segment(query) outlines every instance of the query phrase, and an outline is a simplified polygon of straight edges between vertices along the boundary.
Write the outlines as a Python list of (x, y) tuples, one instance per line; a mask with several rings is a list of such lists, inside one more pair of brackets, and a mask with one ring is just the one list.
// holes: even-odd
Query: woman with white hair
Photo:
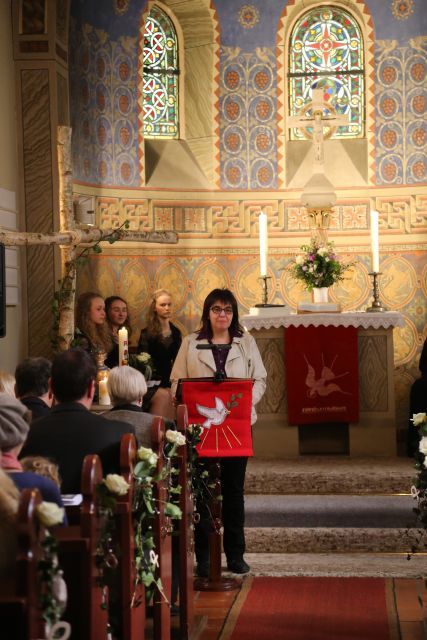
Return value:
[[(113, 407), (110, 411), (103, 413), (103, 417), (128, 423), (134, 426), (137, 441), (140, 446), (151, 447), (151, 426), (155, 416), (145, 412), (142, 409), (143, 398), (147, 391), (147, 385), (143, 374), (133, 367), (127, 366), (121, 366), (119, 367), (114, 367), (109, 373), (107, 388)], [(170, 420), (165, 420), (167, 428), (174, 428), (174, 424)]]

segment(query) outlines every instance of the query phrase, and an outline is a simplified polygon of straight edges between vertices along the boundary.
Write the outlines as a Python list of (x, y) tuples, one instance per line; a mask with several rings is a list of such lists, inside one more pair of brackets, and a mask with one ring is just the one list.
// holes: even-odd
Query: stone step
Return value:
[(250, 458), (246, 474), (245, 494), (325, 494), (380, 495), (405, 494), (409, 493), (415, 473), (413, 460), (407, 458), (351, 458), (344, 456), (302, 456), (298, 458), (288, 459)]
[[(251, 574), (258, 576), (287, 576), (366, 577), (426, 578), (427, 570), (427, 554), (415, 554), (408, 562), (406, 554), (400, 553), (355, 553), (349, 554), (331, 553), (246, 553), (245, 558), (251, 568)], [(226, 567), (225, 558), (223, 558), (224, 573), (226, 573)]]
[[(341, 527), (337, 528), (329, 527), (245, 527), (246, 548), (248, 553), (300, 553), (308, 551), (312, 553), (408, 553), (419, 538), (423, 539), (427, 545), (427, 532), (421, 529), (387, 528)], [(426, 549), (426, 546), (419, 546), (418, 549)]]
[(357, 495), (245, 495), (245, 527), (323, 527), (346, 528), (357, 527), (404, 528), (417, 526), (416, 517), (413, 511), (416, 503), (410, 495), (387, 496)]

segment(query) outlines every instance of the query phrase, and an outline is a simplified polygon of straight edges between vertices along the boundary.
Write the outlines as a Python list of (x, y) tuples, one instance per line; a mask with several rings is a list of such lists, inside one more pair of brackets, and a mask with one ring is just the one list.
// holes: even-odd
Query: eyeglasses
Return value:
[(214, 306), (210, 308), (210, 311), (216, 315), (221, 315), (222, 311), (223, 312), (227, 315), (233, 315), (233, 308), (229, 306), (224, 308), (218, 306)]

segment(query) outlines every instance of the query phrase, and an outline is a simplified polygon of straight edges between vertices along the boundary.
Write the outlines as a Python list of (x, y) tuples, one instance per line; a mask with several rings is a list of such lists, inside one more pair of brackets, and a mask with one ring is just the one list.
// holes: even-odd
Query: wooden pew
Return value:
[[(167, 479), (154, 484), (154, 493), (159, 512), (154, 522), (154, 536), (159, 565), (159, 576), (162, 582), (164, 593), (168, 602), (156, 591), (153, 598), (153, 610), (154, 636), (155, 640), (170, 640), (170, 627), (171, 621), (169, 604), (171, 596), (172, 563), (171, 538), (170, 534), (171, 528), (170, 519), (164, 514), (164, 506), (168, 499), (168, 486)], [(152, 449), (158, 455), (157, 474), (161, 474), (164, 464), (163, 450), (165, 435), (165, 426), (163, 418), (156, 416), (153, 421), (151, 433)]]
[[(139, 585), (135, 593), (135, 544), (133, 518), (132, 510), (134, 489), (133, 470), (136, 461), (137, 449), (136, 438), (131, 434), (124, 434), (121, 439), (120, 456), (120, 464), (121, 474), (131, 487), (126, 495), (117, 497), (117, 540), (121, 551), (119, 559), (119, 574), (120, 594), (119, 598), (120, 613), (121, 637), (127, 640), (144, 640), (144, 632), (146, 615), (145, 608), (145, 590), (143, 585)], [(140, 604), (132, 606), (133, 601)]]
[(21, 493), (16, 522), (16, 535), (17, 541), (15, 574), (5, 579), (1, 578), (0, 597), (1, 636), (8, 640), (35, 640), (44, 637), (44, 623), (39, 605), (39, 588), (37, 576), (37, 564), (43, 553), (41, 542), (44, 536), (44, 529), (40, 524), (36, 515), (36, 507), (42, 500), (38, 489), (24, 489)]
[[(194, 624), (194, 548), (193, 519), (193, 502), (191, 488), (191, 479), (188, 474), (187, 459), (187, 446), (185, 445), (179, 448), (177, 457), (179, 464), (179, 483), (181, 487), (180, 502), (180, 507), (182, 511), (182, 518), (179, 522), (179, 597), (180, 619), (180, 639), (186, 640), (190, 637)], [(177, 410), (177, 428), (186, 437), (188, 424), (188, 414), (186, 405), (178, 405)]]
[(84, 460), (82, 471), (82, 488), (83, 500), (80, 510), (80, 520), (78, 524), (57, 529), (56, 534), (59, 545), (59, 562), (64, 572), (64, 578), (67, 584), (68, 592), (68, 598), (67, 607), (63, 617), (72, 625), (71, 639), (76, 640), (106, 640), (108, 625), (108, 593), (104, 593), (97, 583), (99, 573), (96, 560), (96, 551), (99, 537), (100, 523), (97, 511), (97, 496), (96, 487), (102, 480), (102, 466), (98, 455), (87, 455)]

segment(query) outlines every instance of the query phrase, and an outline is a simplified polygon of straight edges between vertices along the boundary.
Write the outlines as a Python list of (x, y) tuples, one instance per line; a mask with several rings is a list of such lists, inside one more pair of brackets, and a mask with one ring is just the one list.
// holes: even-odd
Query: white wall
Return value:
[[(17, 157), (17, 144), (15, 110), (15, 83), (12, 48), (11, 6), (9, 0), (0, 0), (0, 164), (0, 227), (8, 229), (19, 229), (19, 219), (17, 203), (18, 178)], [(24, 336), (25, 336), (22, 307), (22, 283), (19, 250), (6, 249), (6, 278), (8, 286), (6, 293), (7, 312), (6, 317), (6, 338), (0, 338), (0, 368), (13, 373), (17, 363), (25, 354)]]

